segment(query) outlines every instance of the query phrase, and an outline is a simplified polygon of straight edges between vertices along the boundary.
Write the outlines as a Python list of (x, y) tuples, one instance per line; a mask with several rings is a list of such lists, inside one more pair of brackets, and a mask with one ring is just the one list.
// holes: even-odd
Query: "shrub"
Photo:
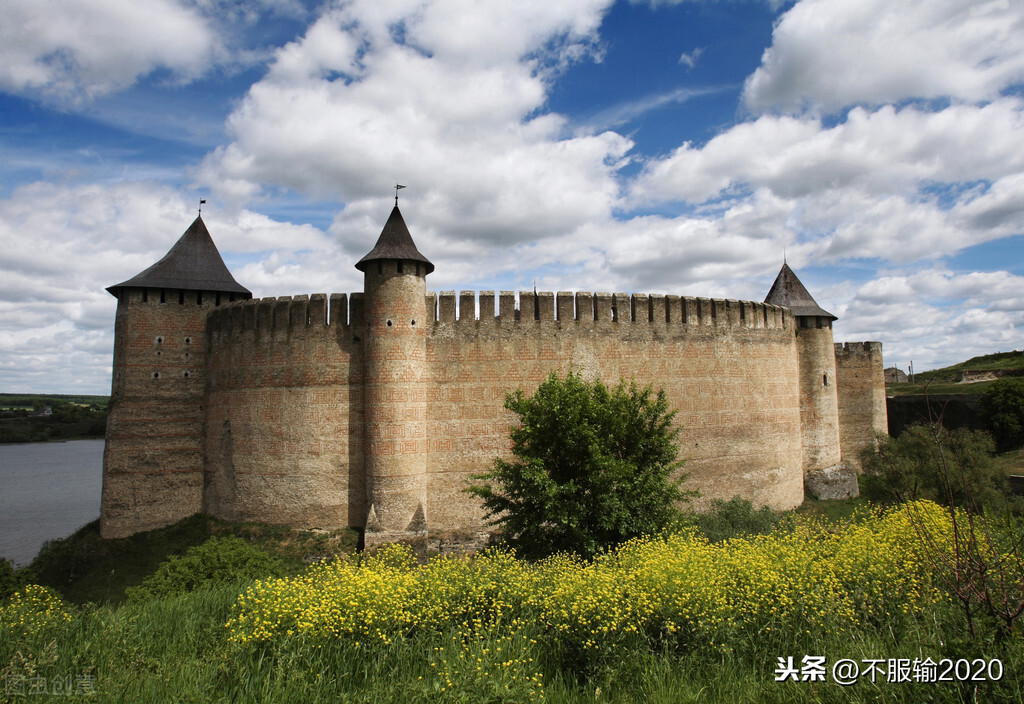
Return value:
[(1001, 378), (989, 387), (980, 397), (979, 402), (983, 417), (989, 426), (1000, 449), (1007, 450), (1015, 448), (1024, 444), (1024, 378)]
[(528, 399), (521, 390), (506, 396), (505, 407), (518, 415), (521, 424), (511, 432), (513, 461), (496, 459), (491, 471), (473, 477), (478, 483), (466, 490), (482, 499), (492, 525), (501, 526), (507, 539), (523, 556), (534, 558), (565, 550), (589, 557), (628, 538), (658, 532), (678, 516), (678, 505), (689, 496), (681, 491), (675, 439), (679, 430), (671, 427), (675, 412), (669, 410), (664, 392), (622, 383), (610, 390), (600, 381), (590, 382), (571, 372), (563, 379), (553, 372)]
[(27, 567), (19, 568), (15, 568), (12, 562), (4, 558), (0, 558), (0, 600), (4, 600), (18, 590), (33, 580), (33, 575)]
[(756, 511), (749, 500), (737, 496), (727, 501), (718, 499), (713, 502), (711, 511), (700, 514), (696, 513), (688, 516), (685, 522), (694, 526), (712, 543), (738, 537), (770, 533), (784, 519), (765, 505)]
[(172, 556), (160, 564), (155, 573), (138, 586), (126, 589), (125, 594), (129, 601), (140, 602), (155, 598), (188, 592), (222, 581), (279, 577), (284, 573), (277, 559), (260, 549), (237, 537), (212, 537), (202, 544), (189, 549), (183, 556)]
[(907, 429), (898, 437), (880, 436), (877, 448), (869, 448), (862, 456), (863, 495), (871, 501), (887, 503), (927, 499), (949, 506), (957, 506), (975, 510), (983, 507), (1002, 508), (1005, 504), (1005, 476), (993, 461), (994, 443), (989, 433), (962, 428), (948, 429), (938, 424), (916, 424)]

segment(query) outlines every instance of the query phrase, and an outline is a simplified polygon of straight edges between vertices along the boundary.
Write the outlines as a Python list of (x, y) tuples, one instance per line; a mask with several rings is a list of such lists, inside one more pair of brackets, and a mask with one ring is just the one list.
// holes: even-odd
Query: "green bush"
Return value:
[(868, 448), (862, 456), (862, 494), (870, 501), (880, 503), (904, 502), (919, 499), (929, 499), (941, 504), (976, 510), (984, 507), (1002, 509), (1006, 502), (1006, 477), (993, 461), (994, 443), (989, 433), (964, 428), (948, 429), (940, 425), (916, 424), (906, 429), (899, 437), (880, 436), (877, 448)]
[(13, 562), (4, 558), (0, 558), (0, 602), (1, 602), (15, 592), (32, 581), (34, 576), (28, 567), (18, 568), (14, 567)]
[(1000, 450), (1008, 450), (1024, 445), (1024, 378), (1000, 378), (979, 397), (979, 404), (983, 417), (989, 426)]
[(571, 371), (563, 380), (553, 372), (528, 399), (521, 390), (506, 396), (505, 407), (518, 415), (521, 424), (511, 432), (513, 461), (496, 459), (491, 471), (475, 476), (476, 483), (466, 490), (482, 499), (492, 524), (502, 527), (505, 539), (525, 557), (535, 558), (566, 550), (588, 558), (628, 538), (659, 532), (678, 516), (678, 505), (689, 496), (682, 491), (675, 439), (679, 430), (671, 427), (675, 412), (669, 410), (664, 392), (622, 383), (610, 390), (600, 381), (589, 382)]
[(247, 579), (257, 579), (283, 576), (283, 570), (278, 560), (261, 549), (233, 536), (211, 538), (202, 544), (191, 548), (182, 556), (172, 556), (160, 564), (155, 573), (138, 586), (125, 589), (125, 595), (129, 601), (138, 603), (156, 598), (193, 591), (220, 582)]
[(766, 505), (755, 511), (752, 502), (736, 495), (728, 501), (718, 499), (713, 502), (711, 511), (704, 513), (693, 513), (686, 518), (684, 524), (696, 527), (710, 542), (715, 543), (734, 538), (751, 535), (768, 534), (783, 521), (783, 517), (775, 513)]

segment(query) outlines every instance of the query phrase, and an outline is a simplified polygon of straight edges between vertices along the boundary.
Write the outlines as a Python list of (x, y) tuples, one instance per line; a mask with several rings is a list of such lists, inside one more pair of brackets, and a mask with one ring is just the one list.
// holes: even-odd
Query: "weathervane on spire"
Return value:
[(199, 206), (199, 213), (201, 216), (202, 206), (202, 205), (206, 203), (206, 199), (200, 199)]
[(396, 184), (395, 189), (396, 192), (395, 197), (395, 205), (397, 208), (398, 202), (398, 192), (401, 188), (402, 189), (407, 187), (403, 185)]

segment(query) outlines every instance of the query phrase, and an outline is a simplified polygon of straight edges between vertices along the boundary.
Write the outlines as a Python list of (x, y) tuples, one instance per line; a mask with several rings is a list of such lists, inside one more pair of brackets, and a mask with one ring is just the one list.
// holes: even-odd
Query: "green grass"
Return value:
[[(180, 553), (214, 535), (240, 535), (280, 557), (294, 574), (303, 570), (311, 558), (354, 549), (354, 534), (314, 534), (257, 524), (232, 524), (196, 515), (171, 527), (115, 541), (100, 541), (94, 523), (67, 539), (50, 545), (33, 566), (62, 584), (64, 593), (81, 606), (68, 605), (70, 620), (15, 639), (0, 632), (0, 702), (67, 701), (67, 696), (6, 696), (3, 687), (15, 678), (42, 677), (51, 682), (62, 679), (92, 686), (96, 702), (341, 702), (414, 704), (443, 701), (488, 704), (536, 701), (572, 704), (599, 702), (809, 703), (884, 702), (899, 703), (1024, 702), (1024, 632), (1019, 628), (1012, 640), (998, 644), (986, 637), (972, 641), (959, 610), (943, 604), (924, 614), (875, 627), (863, 626), (839, 635), (823, 629), (761, 640), (740, 639), (722, 643), (654, 642), (641, 634), (607, 654), (596, 653), (583, 663), (546, 641), (539, 625), (527, 623), (515, 640), (500, 626), (484, 628), (476, 640), (448, 630), (396, 638), (389, 644), (355, 644), (349, 640), (293, 636), (255, 644), (229, 643), (226, 625), (245, 582), (226, 582), (188, 593), (131, 603), (118, 600), (125, 586), (143, 580), (166, 555)], [(1000, 658), (1007, 673), (999, 683), (872, 683), (865, 679), (850, 687), (814, 682), (774, 682), (778, 657), (793, 656), (798, 665), (802, 655), (824, 655), (830, 664), (837, 659)], [(864, 516), (865, 500), (806, 501), (795, 513), (818, 516), (839, 526)], [(510, 659), (533, 662), (518, 677), (498, 674)], [(525, 676), (534, 670), (542, 675), (544, 699), (530, 699), (538, 690)], [(1024, 461), (1024, 450), (1003, 456), (1010, 463)]]
[[(0, 641), (0, 669), (8, 679), (29, 676), (91, 683), (93, 702), (269, 702), (412, 704), (440, 702), (491, 703), (531, 701), (529, 682), (494, 675), (506, 657), (532, 658), (545, 688), (543, 701), (555, 703), (628, 702), (644, 703), (719, 702), (725, 704), (887, 702), (895, 703), (1024, 702), (1020, 671), (1023, 654), (1021, 639), (1001, 646), (967, 641), (956, 610), (945, 608), (893, 629), (863, 629), (840, 636), (824, 631), (805, 634), (788, 649), (776, 643), (722, 649), (703, 646), (651, 647), (642, 637), (584, 673), (544, 646), (530, 643), (531, 631), (511, 655), (501, 629), (496, 627), (459, 650), (472, 663), (448, 683), (441, 673), (446, 663), (438, 651), (463, 642), (460, 635), (448, 632), (414, 635), (386, 645), (355, 646), (345, 640), (289, 638), (250, 647), (229, 644), (224, 625), (243, 583), (226, 583), (193, 593), (122, 606), (88, 606), (73, 610), (70, 624), (41, 631), (16, 643)], [(793, 656), (797, 664), (803, 655), (825, 655), (829, 664), (838, 659), (1000, 657), (1007, 672), (1001, 682), (921, 684), (860, 681), (852, 687), (810, 682), (774, 682), (778, 657)], [(8, 701), (67, 701), (64, 697), (12, 698)]]
[(1024, 351), (1011, 351), (979, 356), (944, 368), (914, 373), (914, 383), (886, 383), (886, 393), (890, 396), (914, 395), (921, 394), (967, 394), (982, 393), (995, 382), (992, 380), (966, 383), (957, 381), (964, 370), (1024, 370)]
[(965, 383), (961, 382), (899, 383), (886, 384), (886, 396), (902, 396), (927, 394), (931, 395), (950, 394), (981, 394), (996, 381), (993, 380)]
[(294, 574), (305, 568), (311, 561), (355, 550), (359, 537), (357, 531), (315, 532), (293, 530), (287, 527), (256, 523), (232, 523), (197, 514), (169, 527), (141, 533), (122, 539), (102, 539), (99, 534), (99, 520), (88, 524), (68, 538), (47, 542), (30, 566), (39, 583), (54, 588), (72, 603), (116, 603), (122, 601), (126, 587), (140, 585), (169, 555), (182, 555), (188, 548), (202, 544), (213, 535), (233, 535), (246, 539), (280, 559), (288, 573)]

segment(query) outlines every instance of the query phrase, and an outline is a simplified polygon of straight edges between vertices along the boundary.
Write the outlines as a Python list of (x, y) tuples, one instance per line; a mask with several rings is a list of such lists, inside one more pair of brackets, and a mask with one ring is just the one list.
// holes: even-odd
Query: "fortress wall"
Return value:
[(686, 487), (701, 489), (702, 503), (739, 494), (777, 509), (792, 508), (803, 501), (797, 359), (793, 336), (794, 320), (787, 309), (755, 302), (637, 294), (519, 292), (509, 292), (453, 293), (440, 293), (427, 345), (427, 361), (435, 382), (428, 392), (428, 524), (433, 531), (477, 526), (483, 515), (476, 501), (462, 492), (469, 475), (488, 469), (495, 455), (509, 455), (508, 432), (516, 417), (502, 407), (506, 392), (520, 387), (531, 394), (550, 371), (574, 369), (614, 385), (622, 378), (664, 389), (681, 430), (679, 441), (689, 478)]
[(306, 527), (335, 527), (360, 524), (366, 513), (363, 456), (363, 391), (362, 294), (318, 295), (259, 299), (234, 304), (209, 315), (209, 356), (205, 421), (206, 426), (205, 511), (232, 520), (257, 520)]
[(203, 398), (205, 387), (206, 316), (219, 303), (218, 295), (205, 292), (151, 289), (124, 289), (120, 294), (116, 317), (112, 389), (104, 458), (101, 534), (111, 539), (168, 525), (201, 510), (203, 454)]
[(836, 360), (840, 440), (842, 459), (859, 470), (861, 465), (859, 456), (865, 447), (873, 447), (875, 443), (874, 433), (885, 433), (888, 429), (887, 408), (882, 355), (882, 344), (878, 342), (854, 342), (850, 343), (836, 343), (834, 347)]
[(805, 474), (834, 467), (841, 462), (841, 453), (839, 439), (839, 420), (837, 406), (837, 374), (831, 323), (820, 317), (802, 316), (797, 318), (796, 343), (800, 369), (799, 385), (802, 429), (803, 465)]

